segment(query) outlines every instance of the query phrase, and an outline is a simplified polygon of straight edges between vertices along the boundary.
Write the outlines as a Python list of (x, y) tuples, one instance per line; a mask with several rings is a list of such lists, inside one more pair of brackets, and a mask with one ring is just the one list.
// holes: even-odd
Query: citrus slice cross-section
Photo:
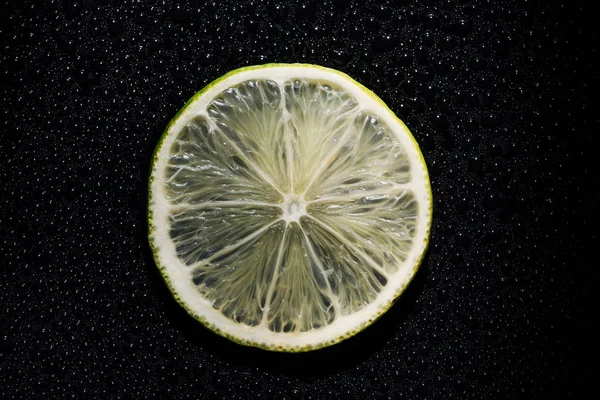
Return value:
[(149, 238), (155, 261), (176, 299), (192, 316), (217, 333), (239, 343), (279, 351), (306, 351), (334, 344), (361, 331), (383, 314), (406, 288), (419, 267), (427, 247), (431, 223), (432, 199), (427, 169), (419, 147), (406, 126), (374, 94), (341, 72), (317, 66), (300, 64), (271, 64), (238, 69), (215, 81), (193, 97), (169, 124), (154, 153), (149, 190)]

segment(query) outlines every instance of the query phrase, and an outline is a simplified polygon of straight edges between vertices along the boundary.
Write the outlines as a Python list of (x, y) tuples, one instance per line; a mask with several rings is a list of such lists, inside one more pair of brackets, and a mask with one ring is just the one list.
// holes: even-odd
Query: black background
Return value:
[[(591, 103), (597, 87), (597, 34), (592, 11), (572, 2), (514, 1), (232, 1), (197, 2), (185, 6), (163, 1), (54, 1), (18, 2), (0, 5), (0, 258), (0, 399), (102, 398), (335, 399), (558, 399), (591, 397), (593, 371), (598, 368), (597, 290), (599, 261), (595, 247), (599, 222), (593, 215), (598, 196), (598, 180), (591, 168), (599, 158), (592, 139), (598, 134), (599, 112)], [(410, 289), (380, 321), (356, 337), (328, 349), (300, 355), (278, 354), (240, 347), (205, 330), (174, 302), (155, 267), (147, 244), (145, 211), (151, 154), (165, 126), (187, 99), (209, 82), (234, 68), (268, 62), (309, 62), (342, 70), (376, 92), (411, 129), (429, 166), (434, 198), (434, 217), (429, 254)]]

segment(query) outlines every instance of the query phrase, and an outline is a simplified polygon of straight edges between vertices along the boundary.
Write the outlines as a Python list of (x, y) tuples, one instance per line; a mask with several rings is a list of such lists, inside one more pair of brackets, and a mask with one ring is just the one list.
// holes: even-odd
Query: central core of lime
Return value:
[(292, 193), (284, 196), (284, 201), (281, 207), (283, 211), (282, 219), (288, 222), (299, 222), (300, 217), (307, 214), (306, 206), (307, 204), (303, 197)]

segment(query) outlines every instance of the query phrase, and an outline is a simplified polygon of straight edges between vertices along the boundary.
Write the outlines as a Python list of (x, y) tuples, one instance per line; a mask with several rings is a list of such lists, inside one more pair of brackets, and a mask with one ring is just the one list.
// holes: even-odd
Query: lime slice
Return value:
[(427, 247), (431, 223), (432, 199), (427, 169), (417, 143), (405, 125), (374, 94), (341, 72), (313, 65), (295, 64), (271, 64), (238, 69), (215, 81), (193, 97), (169, 124), (155, 151), (150, 180), (149, 219), (149, 239), (157, 265), (178, 302), (206, 327), (238, 343), (279, 351), (305, 351), (328, 346), (356, 334), (381, 316), (404, 290), (416, 272)]

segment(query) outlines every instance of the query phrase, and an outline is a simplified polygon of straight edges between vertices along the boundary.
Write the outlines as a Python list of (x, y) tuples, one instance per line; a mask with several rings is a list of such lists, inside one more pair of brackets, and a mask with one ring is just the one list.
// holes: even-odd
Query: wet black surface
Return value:
[[(0, 285), (0, 398), (96, 398), (443, 399), (544, 399), (591, 398), (591, 373), (597, 366), (598, 335), (595, 291), (599, 284), (596, 221), (593, 212), (598, 200), (598, 179), (591, 169), (596, 157), (593, 142), (600, 118), (590, 102), (597, 83), (597, 35), (590, 9), (571, 3), (563, 7), (544, 1), (403, 1), (387, 2), (198, 2), (188, 7), (148, 1), (15, 3), (0, 5), (0, 184), (0, 253), (3, 260)], [(150, 156), (164, 128), (184, 102), (207, 83), (234, 68), (268, 62), (307, 62), (338, 68), (372, 89), (404, 120), (420, 144), (430, 170), (435, 204), (431, 244), (425, 263), (406, 294), (381, 320), (357, 337), (323, 351), (298, 355), (281, 355), (243, 348), (206, 331), (175, 304), (154, 266), (146, 240), (145, 207)]]

